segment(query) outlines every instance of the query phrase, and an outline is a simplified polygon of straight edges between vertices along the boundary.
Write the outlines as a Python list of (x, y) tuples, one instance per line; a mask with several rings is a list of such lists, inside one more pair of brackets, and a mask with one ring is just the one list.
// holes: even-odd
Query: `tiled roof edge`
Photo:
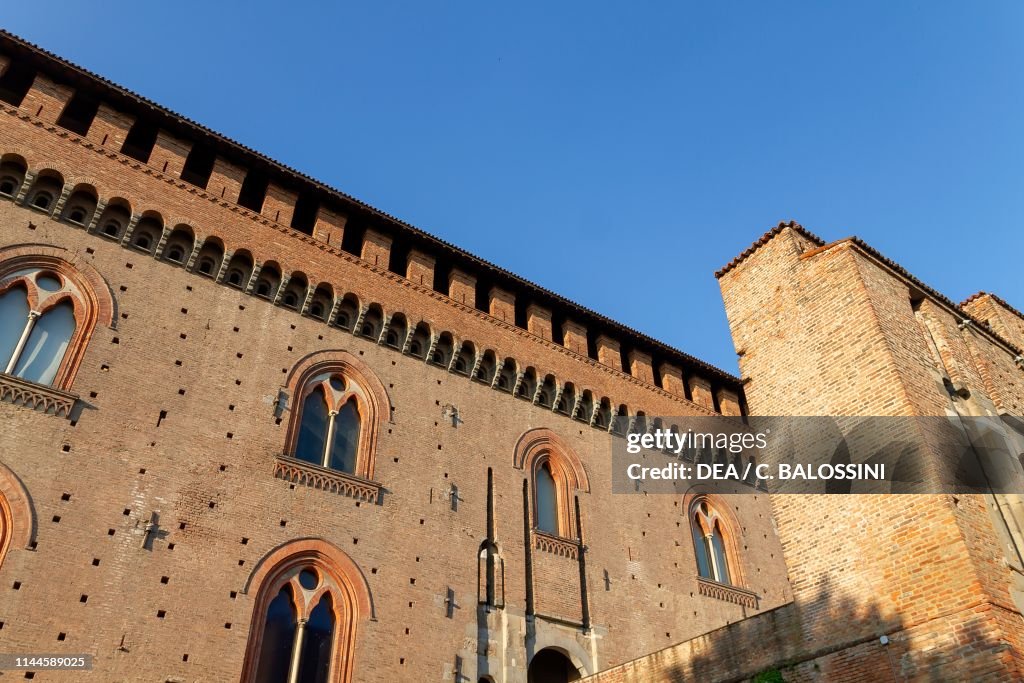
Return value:
[(795, 231), (814, 242), (820, 247), (826, 244), (824, 240), (804, 228), (795, 221), (791, 220), (787, 222), (781, 220), (777, 225), (766, 232), (749, 247), (716, 272), (714, 277), (720, 278), (736, 267), (787, 228)]
[(989, 292), (979, 291), (965, 299), (960, 305), (961, 307), (965, 307), (972, 302), (985, 296), (989, 297), (998, 304), (1011, 313), (1024, 320), (1024, 312), (1022, 312), (998, 296)]

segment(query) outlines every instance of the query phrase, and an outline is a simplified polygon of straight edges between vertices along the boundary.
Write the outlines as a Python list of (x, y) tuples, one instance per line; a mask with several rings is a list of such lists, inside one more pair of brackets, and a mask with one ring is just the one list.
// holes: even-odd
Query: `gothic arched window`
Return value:
[(575, 453), (556, 435), (548, 429), (538, 428), (526, 432), (520, 439), (516, 447), (514, 465), (529, 472), (529, 522), (532, 529), (543, 537), (555, 537), (579, 542), (579, 532), (576, 508), (576, 493), (580, 491), (589, 492), (589, 482), (585, 471)]
[(545, 462), (536, 470), (535, 479), (535, 495), (536, 501), (535, 505), (536, 511), (535, 524), (536, 528), (544, 532), (557, 535), (559, 531), (558, 520), (558, 492), (554, 477), (551, 471), (550, 462)]
[(12, 272), (0, 280), (0, 371), (38, 384), (55, 385), (69, 347), (76, 337), (77, 317), (86, 313), (83, 293), (68, 279), (44, 269), (31, 268)]
[(361, 401), (365, 402), (365, 396), (360, 386), (337, 373), (323, 373), (312, 378), (305, 388), (301, 406), (302, 412), (294, 456), (298, 459), (329, 468), (355, 474), (360, 441), (361, 419), (359, 405)]
[(242, 679), (245, 683), (281, 683), (289, 680), (304, 683), (334, 683), (351, 681), (356, 630), (359, 620), (369, 616), (372, 610), (369, 593), (360, 571), (347, 555), (328, 543), (317, 539), (302, 539), (278, 548), (265, 558), (250, 583), (258, 587)]
[(288, 383), (291, 408), (288, 439), (284, 453), (292, 459), (300, 461), (372, 481), (375, 444), (382, 420), (390, 419), (390, 400), (381, 382), (361, 361), (343, 351), (322, 351), (305, 359), (292, 372)]
[(692, 504), (690, 510), (690, 522), (699, 576), (731, 586), (733, 582), (723, 529), (727, 526), (716, 510), (709, 503), (706, 498), (700, 498)]

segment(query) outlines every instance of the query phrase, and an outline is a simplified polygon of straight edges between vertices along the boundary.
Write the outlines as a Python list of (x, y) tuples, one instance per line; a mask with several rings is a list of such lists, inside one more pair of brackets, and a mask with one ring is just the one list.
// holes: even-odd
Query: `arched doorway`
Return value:
[(548, 648), (536, 653), (530, 663), (528, 669), (528, 683), (567, 683), (580, 680), (582, 676), (567, 656), (556, 650)]

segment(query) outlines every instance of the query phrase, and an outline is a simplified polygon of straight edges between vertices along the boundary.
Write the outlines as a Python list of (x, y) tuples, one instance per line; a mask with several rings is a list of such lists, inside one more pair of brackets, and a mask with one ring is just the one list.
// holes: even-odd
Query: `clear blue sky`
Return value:
[(955, 301), (987, 289), (1024, 308), (1021, 262), (1024, 228), (1024, 6), (1019, 2), (699, 2), (631, 3), (339, 2), (329, 9), (298, 2), (133, 2), (4, 3), (2, 26), (120, 84), (523, 276), (734, 373), (736, 361), (713, 272), (779, 220), (793, 218), (828, 240), (857, 234)]

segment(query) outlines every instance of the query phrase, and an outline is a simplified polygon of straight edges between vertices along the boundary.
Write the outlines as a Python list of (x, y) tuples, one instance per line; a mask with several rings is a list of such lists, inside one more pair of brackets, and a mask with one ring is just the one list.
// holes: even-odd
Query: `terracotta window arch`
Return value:
[(390, 401), (381, 382), (363, 363), (347, 352), (337, 351), (323, 351), (306, 358), (293, 371), (288, 386), (292, 405), (290, 427), (285, 453), (295, 460), (369, 480), (373, 475), (376, 441), (382, 422), (390, 418)]
[(52, 254), (28, 251), (34, 247), (21, 246), (0, 250), (0, 373), (39, 385), (51, 386), (59, 390), (67, 390), (71, 385), (89, 339), (100, 316), (107, 321), (112, 321), (113, 302), (100, 276), (90, 269), (82, 272), (55, 254), (61, 250), (42, 248)]
[(698, 572), (699, 576), (725, 585), (735, 585), (736, 579), (735, 564), (736, 558), (732, 556), (732, 548), (727, 537), (731, 532), (730, 526), (719, 512), (715, 505), (706, 497), (699, 497), (692, 502), (689, 509), (689, 518)]
[(589, 482), (585, 471), (577, 456), (563, 440), (550, 430), (540, 428), (527, 431), (517, 443), (514, 465), (527, 471), (529, 475), (530, 504), (529, 509), (531, 529), (544, 536), (573, 540), (579, 539), (575, 500), (576, 491), (589, 492)]
[(372, 603), (364, 577), (353, 561), (339, 549), (321, 539), (302, 539), (287, 544), (270, 553), (259, 565), (246, 591), (256, 594), (242, 679), (245, 683), (279, 683), (285, 681), (300, 681), (304, 683), (346, 683), (352, 679), (357, 627), (362, 619), (372, 616)]

